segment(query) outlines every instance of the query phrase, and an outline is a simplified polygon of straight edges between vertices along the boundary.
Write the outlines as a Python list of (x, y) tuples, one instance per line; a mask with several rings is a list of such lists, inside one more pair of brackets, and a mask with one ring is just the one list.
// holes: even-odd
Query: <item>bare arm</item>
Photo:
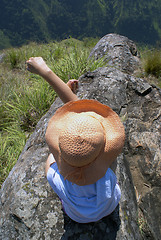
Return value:
[(54, 157), (52, 153), (50, 153), (47, 159), (45, 166), (45, 173), (46, 177), (47, 175), (48, 170), (53, 163), (56, 162)]
[(53, 88), (64, 103), (66, 103), (70, 101), (74, 101), (78, 100), (78, 98), (73, 92), (70, 87), (66, 84), (54, 73), (52, 71), (46, 64), (42, 58), (40, 57), (32, 57), (26, 62), (27, 64), (27, 69), (31, 72), (39, 75), (45, 79)]

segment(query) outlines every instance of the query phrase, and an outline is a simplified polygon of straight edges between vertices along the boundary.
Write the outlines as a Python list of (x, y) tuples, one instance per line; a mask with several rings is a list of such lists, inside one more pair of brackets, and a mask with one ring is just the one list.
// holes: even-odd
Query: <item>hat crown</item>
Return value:
[(105, 135), (103, 127), (100, 121), (90, 114), (86, 112), (84, 113), (78, 113), (77, 116), (72, 116), (68, 117), (66, 124), (62, 130), (60, 135), (59, 138), (59, 145), (61, 157), (65, 161), (70, 165), (76, 167), (81, 167), (86, 165), (90, 163), (96, 159), (100, 152), (103, 148), (105, 144)]

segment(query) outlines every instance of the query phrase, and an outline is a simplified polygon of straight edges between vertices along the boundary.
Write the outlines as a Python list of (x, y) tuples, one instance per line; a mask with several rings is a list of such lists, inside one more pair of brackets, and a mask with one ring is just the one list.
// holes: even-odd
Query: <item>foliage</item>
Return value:
[(98, 67), (100, 67), (104, 65), (105, 64), (102, 58), (96, 61), (97, 60), (92, 59), (88, 59), (89, 53), (89, 49), (82, 50), (82, 49), (76, 46), (71, 49), (66, 49), (66, 54), (60, 60), (56, 65), (54, 60), (53, 65), (53, 67), (51, 67), (53, 71), (57, 73), (60, 77), (62, 79), (65, 81), (69, 80), (70, 79), (77, 79), (83, 74), (88, 71), (92, 71)]
[(141, 67), (135, 72), (135, 76), (137, 77), (146, 79), (149, 83), (161, 88), (161, 48), (157, 47), (157, 48), (152, 47), (154, 46), (146, 45), (142, 45), (142, 44), (137, 46), (138, 52), (140, 53), (141, 63)]
[(55, 97), (55, 93), (54, 92), (49, 86), (46, 82), (36, 82), (33, 86), (29, 87), (27, 85), (25, 89), (21, 89), (21, 92), (13, 92), (13, 94), (12, 98), (7, 101), (3, 101), (5, 108), (5, 114), (6, 112), (5, 122), (2, 126), (18, 125), (23, 130), (28, 132), (33, 131), (35, 126), (40, 118), (49, 108), (51, 104)]
[(15, 49), (11, 49), (8, 53), (7, 60), (10, 64), (11, 69), (18, 68), (18, 66), (21, 61), (21, 53), (18, 49), (17, 52)]
[(70, 36), (82, 39), (85, 37), (101, 37), (108, 33), (113, 32), (124, 35), (137, 42), (142, 42), (152, 44), (154, 44), (161, 39), (161, 21), (160, 17), (161, 7), (161, 0), (134, 0), (92, 0), (94, 1), (86, 0), (77, 1), (73, 0), (37, 0), (33, 2), (32, 0), (27, 1), (17, 0), (13, 1), (7, 0), (1, 0), (0, 17), (1, 24), (0, 31), (0, 36), (2, 36), (0, 44), (0, 49), (9, 47), (9, 45), (18, 46), (30, 41), (43, 42), (50, 42), (51, 39), (58, 40), (67, 38)]
[(6, 34), (2, 33), (4, 32), (0, 30), (0, 49), (9, 48), (10, 46), (10, 41), (8, 37), (4, 35)]
[(22, 151), (25, 144), (26, 138), (26, 134), (18, 129), (18, 126), (14, 125), (14, 127), (12, 124), (12, 127), (9, 127), (5, 129), (5, 132), (0, 132), (0, 186), (5, 179), (16, 162), (19, 156)]
[(146, 74), (150, 74), (155, 76), (156, 77), (161, 77), (161, 50), (155, 49), (153, 50), (148, 52), (144, 58), (145, 58), (144, 63), (144, 69)]
[(90, 48), (94, 47), (97, 43), (98, 43), (99, 39), (98, 37), (93, 38), (89, 37), (87, 38), (86, 36), (84, 39), (83, 37), (84, 46)]

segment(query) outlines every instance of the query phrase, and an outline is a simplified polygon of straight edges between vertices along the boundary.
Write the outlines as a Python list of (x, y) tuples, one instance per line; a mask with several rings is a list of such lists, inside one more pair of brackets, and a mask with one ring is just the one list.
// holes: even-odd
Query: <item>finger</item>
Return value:
[(73, 90), (75, 84), (73, 83), (75, 82), (71, 81), (71, 86)]
[(78, 87), (78, 81), (76, 79), (74, 82), (74, 89), (76, 90)]
[(71, 87), (71, 81), (70, 79), (67, 83), (68, 87), (72, 88)]
[(26, 70), (30, 71), (30, 64), (27, 60), (26, 63)]
[(75, 82), (74, 88), (74, 92), (76, 92), (77, 88), (77, 84)]
[(34, 59), (34, 57), (30, 57), (26, 62), (27, 64), (32, 62)]
[(26, 66), (26, 70), (29, 71), (30, 71), (29, 66)]

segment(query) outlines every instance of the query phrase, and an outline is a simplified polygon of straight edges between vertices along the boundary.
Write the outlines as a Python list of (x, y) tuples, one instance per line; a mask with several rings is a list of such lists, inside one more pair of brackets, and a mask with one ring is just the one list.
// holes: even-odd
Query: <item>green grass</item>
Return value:
[(161, 50), (153, 49), (155, 50), (149, 51), (147, 52), (145, 57), (144, 60), (144, 69), (146, 74), (148, 75), (150, 74), (156, 77), (160, 77), (161, 75)]
[(139, 47), (139, 51), (141, 54), (141, 67), (137, 73), (137, 76), (143, 78), (144, 78), (151, 84), (153, 84), (161, 88), (161, 49), (159, 48), (155, 48), (151, 46), (141, 46)]
[(0, 92), (1, 96), (0, 103), (0, 186), (8, 175), (17, 160), (25, 145), (27, 139), (34, 130), (37, 123), (44, 114), (48, 111), (56, 96), (56, 94), (52, 88), (39, 76), (29, 73), (25, 68), (25, 62), (32, 56), (42, 56), (52, 70), (66, 83), (69, 79), (77, 79), (87, 71), (92, 71), (95, 69), (104, 65), (103, 59), (95, 61), (92, 59), (88, 59), (89, 53), (96, 43), (96, 39), (84, 39), (84, 41), (80, 41), (76, 39), (71, 38), (58, 42), (52, 42), (48, 44), (42, 44), (30, 43), (20, 48), (13, 48), (9, 49), (4, 52), (6, 56), (3, 63), (0, 64)]
[(18, 125), (12, 125), (12, 127), (8, 127), (2, 132), (0, 132), (0, 185), (5, 180), (9, 173), (12, 168), (16, 162), (19, 156), (22, 151), (26, 141), (27, 137), (25, 133), (19, 129)]
[(33, 131), (36, 124), (39, 119), (49, 108), (52, 102), (55, 97), (55, 94), (53, 90), (48, 86), (46, 82), (42, 82), (40, 83), (34, 84), (34, 86), (30, 87), (26, 86), (26, 88), (19, 92), (14, 92), (13, 91), (12, 98), (7, 101), (4, 101), (4, 108), (6, 115), (5, 119), (5, 123), (3, 123), (3, 126), (8, 126), (15, 124), (20, 126), (22, 130), (27, 131)]

